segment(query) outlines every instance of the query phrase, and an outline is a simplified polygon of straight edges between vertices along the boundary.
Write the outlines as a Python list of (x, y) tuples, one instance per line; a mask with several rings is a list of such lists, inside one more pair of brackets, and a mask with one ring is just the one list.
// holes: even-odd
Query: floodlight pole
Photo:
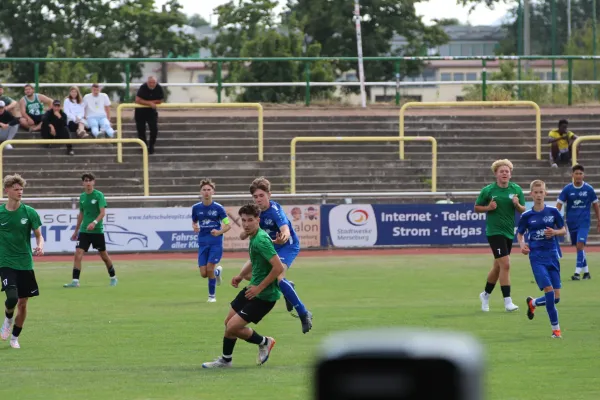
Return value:
[(361, 98), (361, 104), (363, 108), (366, 108), (366, 98), (365, 81), (363, 59), (362, 43), (361, 26), (360, 7), (359, 0), (354, 0), (354, 16), (353, 18), (355, 22), (357, 42), (357, 53), (358, 61), (359, 75)]

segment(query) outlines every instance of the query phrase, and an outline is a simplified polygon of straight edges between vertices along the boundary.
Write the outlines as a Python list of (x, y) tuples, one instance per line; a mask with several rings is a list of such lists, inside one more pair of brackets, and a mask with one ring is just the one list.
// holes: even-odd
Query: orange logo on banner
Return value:
[[(320, 247), (320, 207), (317, 205), (292, 205), (290, 206), (282, 206), (296, 233), (300, 239), (301, 248), (316, 247)], [(232, 229), (224, 236), (224, 249), (247, 249), (248, 245), (248, 240), (240, 240), (239, 236), (243, 231), (240, 218), (238, 215), (239, 207), (225, 207), (229, 218)]]

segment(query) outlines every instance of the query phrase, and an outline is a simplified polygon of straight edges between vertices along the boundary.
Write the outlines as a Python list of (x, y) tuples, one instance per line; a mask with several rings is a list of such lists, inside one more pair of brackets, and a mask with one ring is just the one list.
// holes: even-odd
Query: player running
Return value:
[(482, 213), (487, 213), (486, 224), (486, 235), (495, 259), (492, 268), (488, 274), (487, 281), (484, 291), (480, 295), (482, 312), (489, 312), (489, 298), (498, 280), (500, 281), (506, 311), (515, 311), (519, 309), (512, 301), (510, 294), (511, 290), (510, 281), (510, 255), (514, 238), (515, 218), (515, 210), (522, 214), (525, 210), (525, 200), (523, 192), (520, 186), (510, 181), (513, 165), (508, 159), (494, 161), (491, 168), (496, 178), (496, 182), (484, 187), (481, 191), (475, 205), (475, 212)]
[[(10, 346), (16, 349), (21, 348), (18, 339), (23, 327), (27, 314), (27, 306), (29, 298), (40, 295), (33, 267), (33, 259), (31, 255), (42, 256), (44, 252), (44, 240), (40, 230), (41, 222), (38, 213), (31, 207), (26, 205), (21, 202), (23, 192), (26, 182), (19, 174), (4, 176), (3, 184), (8, 200), (6, 204), (0, 205), (0, 277), (2, 288), (6, 295), (5, 308), (5, 318), (0, 330), (0, 338), (5, 341), (10, 337)], [(32, 253), (31, 242), (31, 231), (33, 231), (36, 239), (36, 246)], [(16, 307), (18, 309), (16, 317), (14, 316)]]
[(72, 282), (62, 285), (66, 288), (75, 288), (80, 286), (80, 278), (83, 257), (91, 245), (97, 250), (106, 267), (110, 277), (110, 286), (116, 286), (118, 281), (112, 261), (106, 250), (105, 236), (103, 230), (103, 218), (105, 217), (107, 204), (104, 195), (101, 191), (95, 189), (95, 177), (93, 173), (88, 172), (83, 174), (81, 178), (83, 183), (84, 191), (80, 196), (80, 211), (78, 215), (76, 228), (71, 238), (73, 241), (77, 240), (73, 271), (72, 272)]
[(208, 278), (208, 291), (209, 293), (208, 302), (212, 303), (216, 302), (216, 286), (221, 284), (222, 267), (217, 265), (221, 260), (223, 253), (223, 235), (231, 229), (225, 209), (222, 205), (212, 200), (216, 185), (211, 179), (203, 179), (200, 184), (201, 188), (202, 202), (195, 204), (192, 208), (192, 225), (194, 232), (198, 233), (198, 242), (199, 246), (198, 255), (198, 264), (202, 278)]
[[(260, 226), (271, 238), (278, 255), (285, 267), (289, 269), (300, 251), (300, 246), (299, 239), (281, 206), (277, 203), (270, 200), (271, 194), (270, 188), (271, 184), (266, 178), (261, 177), (254, 180), (249, 188), (255, 202), (261, 211)], [(301, 322), (303, 334), (309, 332), (312, 328), (312, 313), (308, 311), (297, 295), (294, 284), (286, 279), (285, 271), (278, 278), (279, 287), (286, 301), (287, 312), (291, 312), (294, 308)], [(239, 237), (243, 240), (247, 237), (244, 231)], [(250, 280), (249, 275), (244, 278)], [(248, 260), (246, 264), (251, 263)]]
[[(557, 208), (546, 206), (544, 200), (546, 193), (546, 184), (540, 180), (534, 180), (530, 186), (531, 196), (534, 201), (533, 208), (523, 213), (518, 225), (518, 240), (522, 253), (529, 256), (532, 272), (540, 290), (544, 291), (544, 296), (539, 298), (527, 297), (526, 301), (528, 307), (527, 316), (531, 321), (534, 317), (535, 307), (545, 305), (551, 324), (553, 338), (562, 338), (561, 334), (556, 306), (560, 299), (561, 280), (560, 275), (560, 248), (556, 236), (564, 236), (567, 232), (560, 212)], [(527, 236), (528, 244), (525, 243), (525, 235)]]
[(585, 253), (585, 247), (591, 224), (591, 206), (593, 205), (597, 221), (597, 228), (600, 233), (600, 207), (598, 202), (598, 198), (593, 187), (584, 181), (584, 167), (579, 164), (572, 166), (572, 182), (564, 187), (558, 198), (556, 207), (560, 212), (564, 203), (566, 204), (565, 215), (567, 225), (571, 239), (571, 244), (576, 247), (577, 251), (576, 266), (575, 272), (571, 279), (577, 281), (581, 279), (580, 275), (583, 271), (583, 280), (591, 279)]
[(246, 325), (250, 323), (258, 324), (273, 308), (281, 293), (277, 283), (277, 277), (284, 273), (284, 267), (278, 255), (268, 234), (260, 228), (260, 208), (253, 203), (240, 208), (239, 214), (246, 237), (250, 238), (249, 249), (250, 263), (246, 263), (238, 275), (232, 278), (232, 286), (237, 288), (247, 274), (251, 275), (250, 284), (239, 292), (235, 299), (231, 303), (231, 307), (225, 321), (226, 328), (223, 340), (223, 351), (222, 356), (212, 362), (202, 363), (202, 368), (224, 368), (231, 367), (233, 350), (238, 338), (259, 346), (257, 364), (262, 366), (268, 359), (271, 351), (275, 344), (273, 337), (262, 336)]

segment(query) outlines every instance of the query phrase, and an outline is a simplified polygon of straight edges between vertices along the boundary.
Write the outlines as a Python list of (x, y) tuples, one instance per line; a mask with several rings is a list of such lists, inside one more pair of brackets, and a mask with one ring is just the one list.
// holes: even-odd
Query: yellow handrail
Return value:
[[(400, 110), (399, 121), (399, 136), (404, 138), (405, 132), (404, 122), (406, 109), (420, 107), (430, 108), (445, 107), (459, 107), (482, 106), (490, 107), (499, 106), (528, 106), (533, 107), (536, 113), (536, 156), (537, 160), (541, 160), (541, 109), (537, 103), (530, 101), (461, 101), (457, 102), (408, 102), (403, 105)], [(400, 142), (400, 159), (404, 160), (404, 142)]]
[[(146, 144), (142, 140), (130, 138), (131, 139), (57, 139), (45, 140), (41, 139), (25, 140), (7, 140), (1, 143), (0, 144), (0, 177), (3, 177), (3, 159), (4, 161), (3, 151), (6, 146), (10, 144), (20, 145), (51, 144), (72, 144), (76, 145), (95, 144), (112, 144), (133, 143), (138, 144), (142, 147), (143, 157), (143, 174), (144, 196), (149, 196), (149, 174), (148, 151)], [(3, 194), (0, 190), (0, 199), (2, 199)]]
[(578, 147), (581, 142), (588, 141), (600, 141), (600, 135), (591, 135), (589, 136), (580, 136), (573, 142), (572, 147), (572, 165), (576, 165), (577, 163), (577, 153)]
[(372, 141), (377, 142), (384, 142), (397, 141), (401, 142), (410, 141), (429, 141), (432, 145), (432, 165), (431, 192), (437, 192), (437, 140), (433, 137), (429, 136), (407, 137), (363, 136), (365, 137), (296, 137), (291, 141), (290, 158), (290, 190), (292, 194), (296, 194), (296, 144), (299, 142), (368, 142)]
[[(256, 109), (258, 113), (258, 157), (259, 161), (263, 161), (264, 157), (264, 149), (263, 145), (264, 139), (264, 125), (263, 121), (264, 117), (263, 108), (261, 104), (257, 103), (164, 103), (157, 105), (157, 108), (241, 108), (249, 108)], [(117, 138), (122, 138), (122, 110), (126, 108), (150, 108), (147, 106), (141, 105), (134, 103), (122, 103), (117, 108)], [(117, 146), (117, 161), (122, 164), (122, 146), (119, 142)]]

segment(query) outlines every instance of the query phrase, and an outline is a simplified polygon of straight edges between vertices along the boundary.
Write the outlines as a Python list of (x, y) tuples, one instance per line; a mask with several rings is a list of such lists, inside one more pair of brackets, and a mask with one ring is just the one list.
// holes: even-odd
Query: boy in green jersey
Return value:
[(271, 351), (275, 344), (273, 337), (262, 336), (246, 325), (250, 323), (258, 324), (261, 319), (269, 313), (281, 295), (277, 281), (277, 277), (284, 271), (284, 267), (278, 255), (268, 234), (260, 228), (260, 210), (256, 204), (249, 204), (240, 208), (239, 213), (244, 231), (250, 239), (249, 250), (251, 263), (244, 266), (238, 275), (232, 278), (232, 286), (237, 287), (246, 275), (251, 272), (250, 284), (240, 292), (232, 302), (230, 310), (225, 320), (226, 327), (223, 342), (223, 355), (212, 362), (203, 363), (202, 368), (226, 368), (232, 366), (232, 355), (234, 347), (238, 338), (259, 346), (257, 364), (262, 366), (268, 359)]
[[(2, 288), (6, 295), (5, 308), (5, 318), (0, 330), (0, 339), (7, 340), (11, 335), (10, 346), (16, 349), (20, 348), (18, 338), (22, 330), (27, 314), (27, 307), (28, 299), (39, 295), (39, 290), (33, 268), (33, 260), (32, 255), (41, 256), (44, 252), (44, 240), (41, 233), (41, 223), (39, 215), (33, 208), (21, 203), (22, 196), (26, 181), (19, 175), (7, 175), (3, 181), (3, 186), (8, 198), (7, 204), (0, 205), (0, 277)], [(36, 245), (35, 250), (31, 249), (31, 231), (35, 233)], [(16, 317), (14, 315), (16, 307), (18, 309)]]
[(484, 187), (481, 191), (475, 205), (475, 212), (482, 213), (487, 213), (486, 224), (486, 235), (494, 257), (493, 267), (488, 274), (487, 281), (484, 291), (480, 295), (482, 311), (489, 312), (489, 297), (499, 279), (506, 311), (515, 311), (519, 309), (512, 301), (510, 294), (510, 255), (515, 233), (515, 210), (522, 214), (525, 210), (525, 201), (524, 194), (520, 186), (510, 181), (513, 165), (508, 159), (494, 161), (491, 168), (496, 178), (496, 182)]
[(106, 250), (105, 236), (103, 230), (103, 218), (105, 217), (107, 204), (102, 192), (94, 189), (95, 181), (95, 177), (93, 173), (89, 172), (83, 174), (81, 178), (84, 186), (84, 191), (80, 196), (80, 209), (75, 230), (70, 240), (77, 240), (76, 250), (74, 260), (74, 265), (72, 273), (72, 282), (62, 286), (68, 288), (80, 286), (79, 280), (82, 267), (82, 262), (83, 256), (89, 249), (90, 245), (94, 247), (99, 253), (108, 271), (110, 278), (110, 286), (116, 286), (118, 282), (112, 261)]
[(32, 85), (28, 84), (24, 86), (24, 94), (26, 95), (19, 100), (21, 115), (21, 126), (31, 132), (40, 131), (42, 124), (42, 118), (44, 114), (44, 105), (45, 103), (49, 109), (52, 105), (53, 99), (41, 94), (36, 94)]

